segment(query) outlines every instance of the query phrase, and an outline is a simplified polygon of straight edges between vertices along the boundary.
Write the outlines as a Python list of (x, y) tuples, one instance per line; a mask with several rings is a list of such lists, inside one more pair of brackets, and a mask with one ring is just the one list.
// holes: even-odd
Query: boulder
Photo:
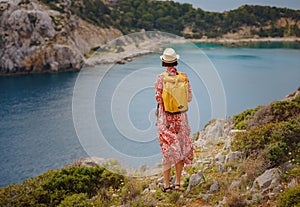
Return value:
[(224, 133), (224, 128), (226, 121), (227, 120), (221, 119), (214, 119), (202, 130), (199, 133), (199, 137), (197, 141), (195, 143), (196, 146), (200, 147), (207, 146), (207, 144), (215, 144), (223, 137)]
[(209, 192), (212, 193), (219, 191), (219, 183), (218, 182), (214, 180), (212, 186), (211, 184)]
[(90, 167), (102, 166), (106, 165), (109, 161), (109, 160), (103, 158), (93, 157), (86, 157), (88, 158), (83, 158), (79, 160), (78, 160), (72, 164), (71, 165), (81, 166)]
[(226, 158), (226, 156), (221, 154), (223, 153), (221, 152), (219, 153), (215, 156), (215, 162), (220, 163), (224, 163)]
[(234, 152), (230, 152), (226, 155), (225, 159), (225, 163), (235, 163), (239, 162), (242, 158), (242, 152), (236, 151)]
[(202, 171), (197, 172), (199, 173), (193, 174), (191, 175), (187, 189), (185, 193), (185, 195), (189, 194), (189, 193), (191, 189), (191, 187), (195, 186), (201, 183), (201, 181), (205, 179), (203, 174)]
[(256, 178), (250, 191), (251, 192), (258, 192), (261, 194), (265, 193), (264, 192), (273, 190), (274, 188), (280, 184), (280, 176), (279, 169), (277, 168), (273, 168), (264, 172), (263, 174)]
[(212, 194), (208, 194), (200, 193), (199, 196), (200, 199), (206, 202), (211, 202), (212, 199), (214, 195)]

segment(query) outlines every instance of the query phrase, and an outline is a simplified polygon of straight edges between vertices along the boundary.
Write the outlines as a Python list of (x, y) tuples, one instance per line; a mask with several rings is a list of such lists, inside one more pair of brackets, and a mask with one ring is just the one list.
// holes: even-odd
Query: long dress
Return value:
[[(176, 114), (165, 113), (162, 96), (163, 86), (163, 76), (161, 73), (157, 78), (155, 85), (156, 95), (156, 100), (158, 103), (157, 120), (156, 124), (158, 128), (158, 139), (162, 153), (162, 165), (170, 165), (175, 164), (181, 161), (186, 164), (191, 164), (193, 159), (193, 144), (191, 136), (191, 132), (190, 127), (188, 121), (187, 112)], [(173, 68), (167, 68), (166, 71), (171, 75), (176, 75), (177, 70), (174, 66)], [(188, 98), (190, 102), (192, 98), (192, 92), (190, 84), (188, 84), (188, 91), (189, 96)]]

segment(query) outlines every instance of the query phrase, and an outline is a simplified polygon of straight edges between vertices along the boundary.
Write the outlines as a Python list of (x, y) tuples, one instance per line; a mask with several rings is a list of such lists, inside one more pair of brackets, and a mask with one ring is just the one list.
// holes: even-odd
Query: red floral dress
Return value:
[[(185, 112), (177, 114), (172, 114), (166, 113), (164, 109), (162, 97), (163, 85), (163, 74), (159, 74), (157, 78), (155, 85), (156, 95), (156, 99), (158, 103), (157, 122), (159, 143), (161, 148), (162, 154), (162, 162), (164, 165), (169, 164), (176, 164), (182, 160), (186, 164), (191, 164), (193, 159), (193, 142), (192, 142), (190, 126), (189, 127), (187, 113)], [(170, 75), (176, 75), (177, 69), (173, 67), (166, 70)], [(188, 98), (190, 102), (192, 99), (192, 92), (190, 84), (188, 84), (188, 91), (189, 96)]]

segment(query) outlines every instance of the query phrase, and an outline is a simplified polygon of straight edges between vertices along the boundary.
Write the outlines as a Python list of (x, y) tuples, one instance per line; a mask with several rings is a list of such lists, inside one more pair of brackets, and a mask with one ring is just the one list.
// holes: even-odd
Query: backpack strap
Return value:
[(183, 79), (186, 83), (188, 83), (188, 79), (185, 73), (183, 73), (179, 71), (178, 72), (179, 77)]

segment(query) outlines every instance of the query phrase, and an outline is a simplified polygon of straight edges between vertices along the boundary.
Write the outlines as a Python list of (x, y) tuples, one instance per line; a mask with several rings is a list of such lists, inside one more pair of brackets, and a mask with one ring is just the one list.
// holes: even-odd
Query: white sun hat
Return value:
[(160, 58), (163, 62), (168, 63), (172, 63), (176, 62), (179, 58), (180, 56), (176, 54), (175, 50), (171, 48), (166, 48), (163, 53), (164, 54), (160, 56)]

